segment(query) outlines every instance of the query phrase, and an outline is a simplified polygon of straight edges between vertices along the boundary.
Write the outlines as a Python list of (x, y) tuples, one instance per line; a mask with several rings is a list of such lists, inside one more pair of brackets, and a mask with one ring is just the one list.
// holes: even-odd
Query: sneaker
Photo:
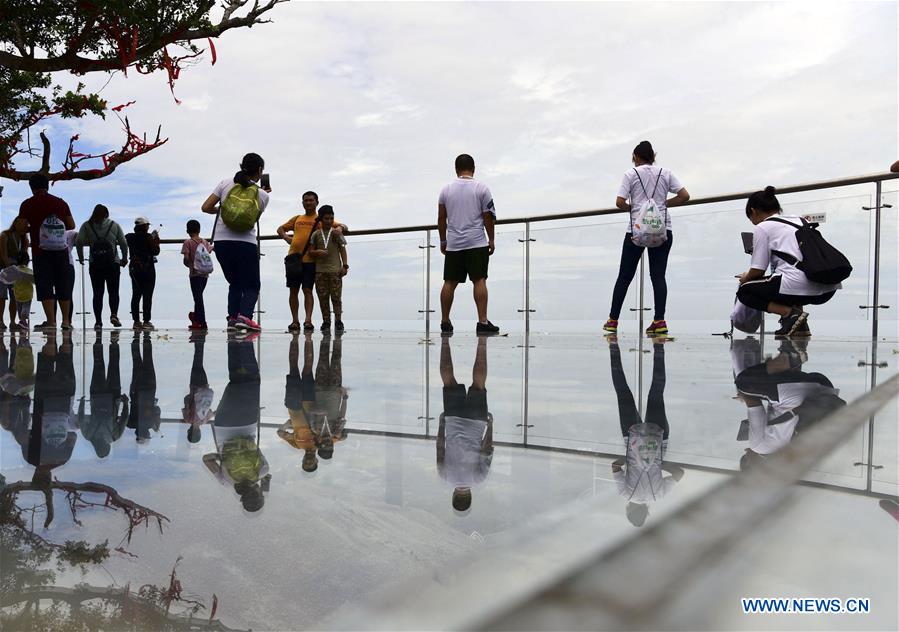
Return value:
[(444, 334), (449, 335), (453, 333), (454, 329), (453, 324), (449, 321), (441, 322), (440, 325), (441, 333)]
[(94, 326), (94, 330), (99, 331), (101, 331), (103, 328), (103, 324), (101, 323), (103, 322), (97, 321)]
[(335, 332), (339, 334), (344, 333), (345, 329), (345, 325), (344, 324), (341, 320), (337, 320), (335, 323)]
[(811, 332), (808, 323), (807, 318), (802, 324), (798, 326), (793, 334), (794, 337), (811, 337)]
[(807, 346), (807, 341), (795, 340), (788, 338), (784, 338), (781, 342), (779, 349), (779, 353), (786, 356), (789, 363), (790, 369), (796, 370), (800, 369), (803, 364), (808, 361)]
[(243, 315), (239, 315), (236, 320), (236, 324), (237, 328), (252, 331), (261, 331), (261, 326), (257, 323), (251, 319)]
[(323, 333), (330, 333), (331, 323), (330, 321), (323, 321), (320, 330)]
[(226, 329), (230, 332), (236, 331), (238, 328), (238, 322), (237, 318), (229, 317), (227, 319), (227, 325)]
[(603, 327), (603, 330), (609, 333), (613, 334), (617, 334), (618, 324), (618, 319), (608, 319)]
[(654, 320), (646, 329), (645, 333), (649, 335), (664, 334), (668, 334), (668, 329), (667, 324), (665, 320)]
[(193, 331), (201, 330), (205, 328), (205, 324), (195, 321), (194, 321), (188, 326), (188, 330)]
[(140, 322), (136, 321), (133, 324), (132, 328), (134, 331), (138, 331), (142, 329), (142, 325)]
[(149, 321), (144, 321), (143, 326), (142, 324), (142, 329), (146, 331), (153, 331), (155, 330), (155, 326)]
[(110, 317), (110, 322), (114, 327), (118, 328), (122, 326), (121, 322), (117, 316), (115, 315), (114, 315)]
[(781, 327), (775, 333), (776, 336), (789, 336), (794, 335), (801, 326), (806, 321), (808, 314), (799, 308), (794, 307), (788, 315), (780, 319)]
[(476, 333), (479, 335), (494, 335), (499, 333), (500, 329), (488, 320), (486, 323), (482, 323), (478, 322), (476, 328)]

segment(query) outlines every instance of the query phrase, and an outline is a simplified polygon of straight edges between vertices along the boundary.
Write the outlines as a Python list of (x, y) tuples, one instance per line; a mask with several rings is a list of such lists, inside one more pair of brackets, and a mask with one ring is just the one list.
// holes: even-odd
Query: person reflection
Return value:
[(208, 470), (225, 486), (233, 487), (246, 511), (256, 512), (262, 509), (265, 500), (263, 492), (267, 491), (270, 479), (268, 463), (261, 451), (258, 441), (260, 417), (260, 394), (261, 380), (253, 342), (259, 334), (239, 335), (229, 335), (227, 345), (229, 380), (216, 411), (212, 429), (217, 452), (204, 455), (203, 461)]
[(31, 394), (34, 388), (35, 360), (27, 332), (22, 332), (18, 341), (13, 333), (7, 350), (4, 339), (0, 336), (0, 427), (12, 433), (18, 443), (23, 446), (27, 441), (30, 422)]
[(73, 406), (76, 389), (76, 381), (73, 362), (71, 334), (63, 332), (62, 343), (57, 346), (56, 336), (51, 334), (38, 354), (32, 420), (26, 442), (22, 443), (23, 458), (36, 469), (33, 478), (34, 482), (49, 483), (51, 479), (51, 470), (67, 463), (71, 457), (77, 438), (77, 426), (74, 419)]
[(149, 332), (144, 332), (142, 336), (142, 345), (140, 339), (141, 333), (135, 333), (131, 343), (132, 367), (132, 376), (130, 388), (131, 406), (128, 417), (127, 427), (135, 430), (136, 439), (138, 443), (145, 443), (149, 441), (151, 428), (155, 431), (159, 430), (161, 418), (161, 412), (156, 400), (157, 381), (153, 357), (152, 344)]
[(329, 348), (332, 339), (329, 335), (320, 340), (319, 357), (315, 375), (315, 398), (310, 417), (312, 433), (316, 444), (318, 457), (325, 460), (331, 459), (334, 452), (334, 444), (346, 438), (345, 424), (346, 426), (347, 390), (342, 384), (342, 339), (339, 335), (333, 339), (333, 350), (329, 355)]
[(489, 473), (493, 454), (493, 416), (488, 411), (486, 383), (487, 377), (487, 337), (478, 337), (471, 384), (466, 393), (466, 386), (456, 382), (449, 338), (444, 336), (441, 343), (440, 372), (443, 384), (443, 396), (444, 410), (440, 416), (436, 451), (436, 463), (439, 474), (453, 488), (452, 505), (456, 512), (463, 515), (470, 509), (472, 501), (472, 489), (483, 483)]
[(284, 404), (288, 411), (289, 419), (276, 431), (279, 437), (293, 447), (304, 452), (301, 469), (309, 473), (318, 469), (317, 445), (313, 432), (312, 412), (315, 407), (316, 387), (312, 370), (314, 359), (313, 343), (311, 334), (305, 334), (302, 371), (299, 367), (299, 335), (294, 333), (289, 348), (289, 372), (286, 377)]
[(763, 361), (759, 342), (753, 339), (734, 341), (732, 352), (736, 374), (737, 399), (747, 406), (747, 418), (741, 422), (738, 440), (749, 441), (740, 462), (740, 470), (747, 470), (788, 445), (796, 436), (800, 435), (818, 421), (846, 404), (830, 380), (821, 373), (807, 373), (801, 370), (808, 357), (808, 340), (782, 339), (777, 357)]
[(214, 392), (210, 387), (204, 365), (204, 350), (206, 338), (206, 331), (193, 333), (190, 337), (190, 342), (194, 343), (194, 352), (189, 381), (189, 392), (184, 398), (184, 406), (182, 410), (182, 421), (189, 425), (187, 431), (187, 438), (190, 443), (197, 443), (201, 438), (201, 426), (210, 423), (213, 418), (212, 404), (214, 396)]
[(90, 413), (86, 414), (84, 397), (80, 401), (78, 411), (78, 423), (82, 434), (92, 445), (97, 457), (104, 458), (109, 454), (112, 444), (122, 436), (129, 416), (129, 398), (121, 392), (120, 365), (119, 332), (112, 331), (109, 347), (109, 367), (107, 371), (104, 359), (102, 337), (98, 335), (93, 345), (93, 367), (89, 389), (90, 395)]
[(665, 355), (664, 346), (668, 338), (662, 335), (653, 337), (653, 368), (651, 386), (648, 394), (645, 419), (641, 419), (622, 366), (621, 355), (616, 336), (608, 336), (612, 381), (616, 393), (621, 431), (625, 441), (626, 451), (625, 457), (612, 462), (612, 472), (619, 494), (628, 500), (625, 512), (628, 520), (636, 527), (641, 527), (648, 517), (650, 504), (666, 495), (683, 476), (684, 470), (679, 466), (664, 462), (669, 433), (669, 428), (664, 399), (666, 380)]

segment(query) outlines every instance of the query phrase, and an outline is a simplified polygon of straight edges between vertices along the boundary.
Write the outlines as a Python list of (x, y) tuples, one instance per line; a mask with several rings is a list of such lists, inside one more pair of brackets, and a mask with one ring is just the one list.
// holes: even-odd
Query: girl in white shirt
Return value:
[[(649, 267), (654, 296), (654, 312), (653, 321), (646, 330), (648, 335), (664, 334), (668, 332), (665, 316), (667, 298), (666, 269), (673, 238), (671, 230), (671, 220), (665, 209), (684, 204), (691, 196), (669, 169), (654, 166), (656, 155), (650, 142), (644, 140), (635, 147), (632, 157), (634, 168), (625, 173), (616, 200), (616, 207), (630, 214), (628, 229), (624, 237), (619, 272), (614, 288), (609, 318), (602, 329), (611, 334), (617, 333), (618, 320), (629, 286), (633, 279), (645, 247), (636, 245), (632, 240), (632, 223), (641, 205), (651, 197), (661, 211), (665, 211), (667, 238), (661, 245), (649, 249)], [(668, 192), (676, 194), (672, 199), (666, 199)]]
[[(763, 191), (757, 191), (749, 197), (746, 207), (746, 216), (755, 226), (753, 237), (753, 249), (750, 269), (741, 275), (737, 298), (744, 305), (762, 311), (780, 315), (781, 327), (775, 333), (781, 336), (811, 336), (807, 322), (808, 314), (801, 307), (809, 304), (820, 305), (830, 300), (841, 286), (816, 283), (809, 280), (796, 264), (802, 261), (802, 255), (795, 233), (803, 224), (799, 216), (781, 216), (782, 210), (775, 196), (776, 188), (769, 186)], [(776, 253), (784, 253), (794, 258), (796, 262), (788, 262)], [(775, 217), (783, 221), (765, 221)], [(770, 265), (771, 275), (765, 276)]]

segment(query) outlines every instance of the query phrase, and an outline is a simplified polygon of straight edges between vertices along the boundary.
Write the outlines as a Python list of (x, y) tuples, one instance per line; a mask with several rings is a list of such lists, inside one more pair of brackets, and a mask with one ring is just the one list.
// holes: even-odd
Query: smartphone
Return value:
[(751, 255), (753, 252), (753, 232), (742, 232), (741, 237), (745, 253)]
[(265, 189), (269, 189), (270, 187), (270, 178), (269, 174), (265, 173), (263, 175), (262, 173), (260, 184), (261, 188)]

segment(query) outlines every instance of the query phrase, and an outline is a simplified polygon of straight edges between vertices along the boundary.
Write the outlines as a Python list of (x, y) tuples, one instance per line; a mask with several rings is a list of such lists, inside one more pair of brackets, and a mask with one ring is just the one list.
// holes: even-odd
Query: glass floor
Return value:
[[(659, 339), (562, 335), (431, 338), (400, 332), (349, 332), (343, 337), (209, 334), (108, 332), (68, 335), (5, 335), (0, 346), (0, 624), (5, 629), (87, 628), (291, 630), (321, 628), (347, 607), (363, 604), (400, 585), (440, 586), (447, 575), (540, 525), (541, 516), (580, 503), (592, 503), (608, 517), (596, 540), (611, 547), (793, 442), (816, 421), (896, 374), (897, 343), (815, 337), (807, 341), (699, 336)], [(745, 545), (753, 560), (724, 570), (756, 592), (773, 583), (805, 596), (826, 568), (831, 577), (862, 572), (859, 560), (886, 559), (877, 572), (879, 590), (893, 593), (892, 612), (873, 613), (864, 625), (896, 622), (897, 423), (895, 402), (811, 471), (786, 519), (764, 532), (777, 546)], [(804, 529), (814, 529), (814, 545), (846, 552), (827, 560), (790, 551), (778, 534), (804, 541)], [(709, 628), (748, 627), (724, 608), (708, 615)], [(851, 508), (860, 537), (846, 540), (847, 515), (832, 516), (827, 508)]]

